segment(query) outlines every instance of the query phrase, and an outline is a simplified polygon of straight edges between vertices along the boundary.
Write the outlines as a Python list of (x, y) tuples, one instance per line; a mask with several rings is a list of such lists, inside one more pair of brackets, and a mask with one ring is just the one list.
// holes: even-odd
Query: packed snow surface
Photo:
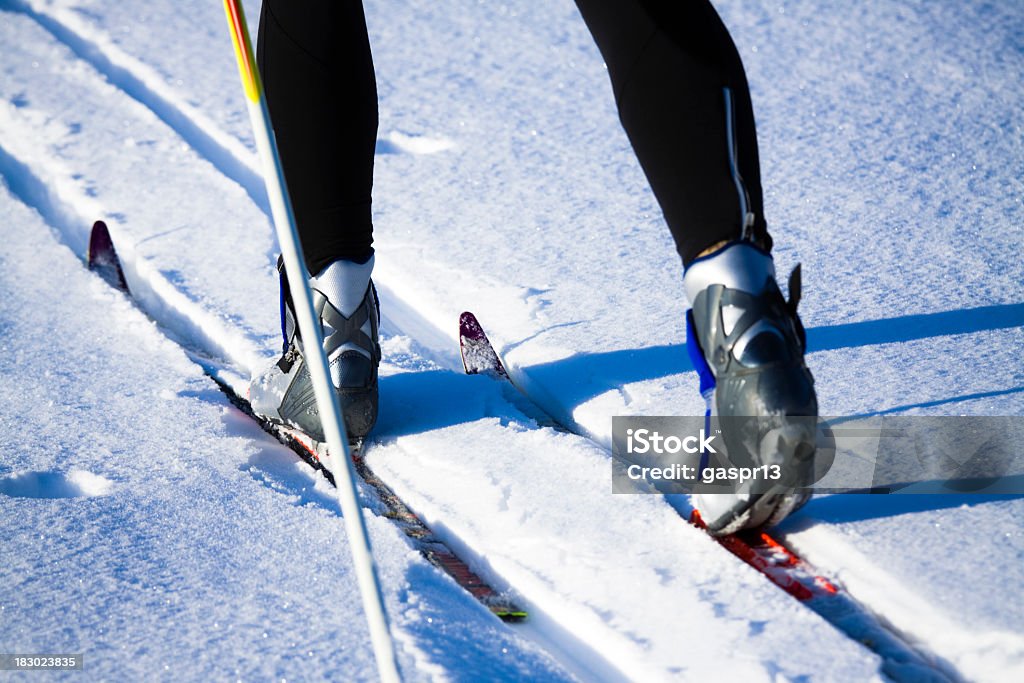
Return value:
[[(394, 0), (366, 5), (380, 98), (374, 202), (376, 273), (384, 320), (381, 420), (367, 447), (367, 463), (483, 577), (514, 594), (532, 615), (525, 625), (504, 625), (416, 553), (389, 521), (366, 511), (403, 675), (412, 680), (863, 680), (945, 675), (992, 682), (1024, 679), (1024, 497), (975, 495), (819, 496), (779, 529), (784, 539), (935, 666), (925, 672), (894, 667), (889, 651), (850, 639), (842, 624), (795, 601), (681, 519), (686, 500), (611, 494), (608, 448), (613, 414), (696, 414), (704, 409), (683, 346), (682, 266), (616, 115), (602, 59), (572, 3)], [(326, 482), (232, 407), (193, 359), (198, 358), (239, 388), (278, 351), (276, 244), (221, 5), (95, 0), (0, 0), (0, 561), (0, 653), (83, 652), (88, 679), (373, 679), (375, 670), (338, 508)], [(823, 414), (1024, 414), (1024, 111), (1024, 11), (1013, 2), (734, 2), (715, 2), (745, 59), (757, 117), (768, 218), (779, 272), (803, 262), (803, 318)], [(459, 372), (458, 315), (474, 310), (528, 401), (508, 385)], [(90, 224), (109, 223), (135, 303), (82, 267)], [(260, 4), (245, 2), (253, 32)], [(545, 412), (576, 433), (553, 430)]]

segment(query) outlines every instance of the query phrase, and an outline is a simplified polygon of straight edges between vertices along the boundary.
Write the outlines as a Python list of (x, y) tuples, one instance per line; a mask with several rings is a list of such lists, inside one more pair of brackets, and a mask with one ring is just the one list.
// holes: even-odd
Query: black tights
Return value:
[[(714, 243), (746, 236), (770, 248), (764, 217), (756, 135), (749, 91), (740, 57), (727, 30), (708, 0), (575, 0), (607, 64), (620, 118), (669, 226), (685, 265)], [(309, 269), (314, 275), (338, 258), (364, 262), (372, 253), (371, 193), (374, 149), (378, 124), (376, 83), (361, 0), (264, 0), (259, 26), (258, 61)]]
[(361, 0), (264, 0), (261, 11), (257, 49), (258, 63), (308, 269), (314, 275), (339, 258), (364, 262), (372, 253), (371, 194), (375, 145), (378, 120), (376, 82)]

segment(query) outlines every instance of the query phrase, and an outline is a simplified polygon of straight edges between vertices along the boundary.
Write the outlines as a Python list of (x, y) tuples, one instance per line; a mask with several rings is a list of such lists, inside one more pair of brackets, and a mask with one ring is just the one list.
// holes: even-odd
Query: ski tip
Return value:
[(107, 226), (104, 221), (98, 220), (93, 224), (90, 235), (87, 258), (88, 268), (98, 274), (112, 286), (124, 292), (128, 292), (127, 282)]
[(473, 313), (467, 311), (460, 314), (460, 349), (466, 374), (492, 374), (498, 377), (507, 379), (509, 376), (504, 366), (479, 322)]
[(91, 228), (87, 259), (90, 266), (105, 255), (113, 252), (113, 246), (108, 227), (105, 222), (101, 220), (96, 220)]
[(477, 340), (485, 337), (481, 326), (475, 315), (472, 312), (466, 311), (460, 315), (459, 323), (461, 336), (466, 337), (470, 339)]

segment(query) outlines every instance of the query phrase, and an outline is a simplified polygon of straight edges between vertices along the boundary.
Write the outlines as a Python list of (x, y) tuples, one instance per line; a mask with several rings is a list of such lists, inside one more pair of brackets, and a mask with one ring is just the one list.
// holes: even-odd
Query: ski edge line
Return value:
[[(369, 468), (362, 454), (363, 444), (361, 440), (351, 445), (353, 463), (362, 482), (372, 489), (382, 510), (379, 514), (388, 519), (403, 533), (411, 547), (416, 550), (433, 566), (444, 573), (498, 618), (507, 623), (518, 623), (526, 620), (529, 614), (504, 593), (499, 591), (482, 579), (397, 496), (390, 487)], [(200, 363), (203, 370), (234, 407), (251, 419), (264, 431), (292, 450), (303, 461), (322, 474), (331, 485), (335, 485), (333, 475), (323, 463), (315, 447), (305, 443), (298, 433), (264, 419), (254, 413), (249, 402), (207, 367)], [(95, 273), (110, 286), (124, 293), (134, 301), (106, 223), (98, 219), (92, 226), (85, 262), (87, 269)]]

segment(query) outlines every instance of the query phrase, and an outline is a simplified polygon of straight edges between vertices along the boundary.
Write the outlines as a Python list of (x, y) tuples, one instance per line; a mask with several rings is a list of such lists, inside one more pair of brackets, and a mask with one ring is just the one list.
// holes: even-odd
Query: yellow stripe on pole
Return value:
[(243, 12), (238, 5), (238, 0), (224, 0), (224, 4), (235, 50), (238, 65), (246, 96), (253, 103), (259, 102), (261, 95), (261, 86), (252, 51), (251, 44)]

